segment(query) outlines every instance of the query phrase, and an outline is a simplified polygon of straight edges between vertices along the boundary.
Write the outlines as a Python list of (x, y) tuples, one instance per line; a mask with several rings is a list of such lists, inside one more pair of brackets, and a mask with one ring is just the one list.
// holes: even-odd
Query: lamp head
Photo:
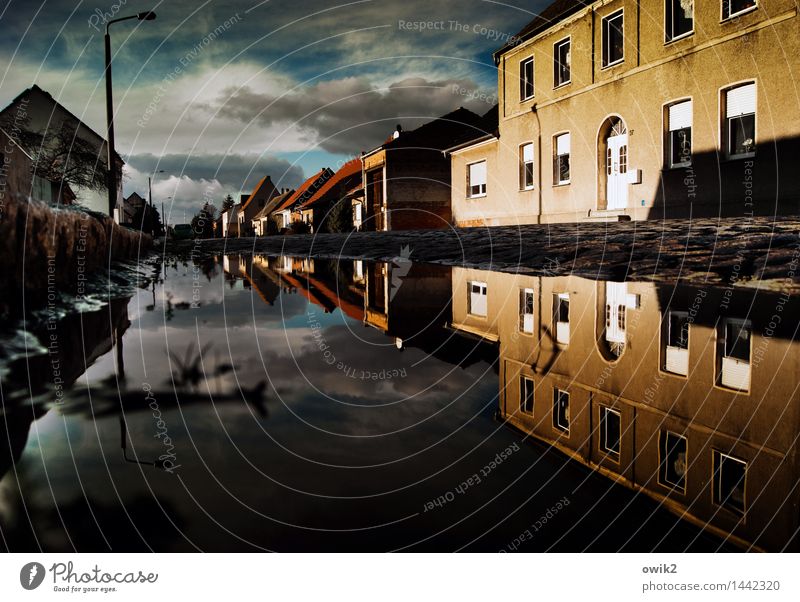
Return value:
[(152, 11), (145, 11), (147, 12), (142, 12), (137, 14), (137, 16), (138, 20), (143, 21), (141, 20), (146, 20), (150, 21), (156, 19), (156, 13)]

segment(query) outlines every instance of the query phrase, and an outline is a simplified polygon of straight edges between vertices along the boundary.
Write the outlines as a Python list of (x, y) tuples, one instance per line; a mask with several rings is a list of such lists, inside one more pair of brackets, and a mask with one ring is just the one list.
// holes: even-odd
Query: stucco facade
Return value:
[[(454, 222), (464, 226), (577, 221), (584, 219), (650, 219), (663, 217), (777, 215), (800, 213), (800, 178), (793, 166), (800, 147), (800, 103), (790, 75), (800, 70), (800, 20), (792, 0), (766, 0), (724, 3), (740, 13), (724, 19), (721, 0), (698, 0), (693, 3), (665, 0), (611, 0), (584, 5), (579, 2), (559, 2), (570, 9), (537, 26), (532, 22), (520, 43), (498, 50), (499, 139), (493, 144), (466, 148), (452, 153)], [(470, 198), (465, 192), (468, 164), (487, 156), (489, 162), (485, 198)], [(532, 186), (522, 186), (522, 145), (532, 144)], [(686, 10), (682, 28), (667, 24), (666, 11)], [(669, 152), (675, 141), (671, 132), (683, 136), (681, 161)], [(558, 169), (559, 144), (567, 149), (568, 175)], [(617, 25), (623, 36), (618, 38), (612, 27)], [(685, 130), (676, 131), (678, 119)]]

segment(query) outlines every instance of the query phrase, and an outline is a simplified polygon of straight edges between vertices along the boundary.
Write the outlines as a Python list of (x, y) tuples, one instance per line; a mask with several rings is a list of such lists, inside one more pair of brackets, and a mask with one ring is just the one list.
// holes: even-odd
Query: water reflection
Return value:
[[(797, 370), (791, 316), (798, 315), (795, 301), (775, 292), (591, 281), (572, 277), (546, 278), (416, 264), (401, 256), (390, 264), (230, 255), (172, 262), (151, 287), (99, 311), (66, 318), (56, 332), (63, 398), (57, 395), (51, 353), (16, 364), (3, 382), (3, 424), (9, 440), (0, 461), (0, 522), (5, 547), (11, 550), (392, 550), (587, 550), (716, 550), (730, 547), (797, 548), (796, 492)], [(559, 515), (521, 546), (519, 537), (555, 506)], [(520, 444), (531, 437), (545, 445)]]

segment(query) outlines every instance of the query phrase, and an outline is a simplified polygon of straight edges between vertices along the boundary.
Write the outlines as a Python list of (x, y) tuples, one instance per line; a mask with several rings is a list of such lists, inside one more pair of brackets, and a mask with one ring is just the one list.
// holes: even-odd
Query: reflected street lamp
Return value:
[(157, 17), (153, 11), (145, 11), (138, 14), (111, 20), (107, 22), (104, 40), (105, 46), (105, 72), (106, 94), (107, 124), (107, 179), (108, 193), (109, 215), (113, 218), (117, 202), (117, 187), (116, 168), (114, 159), (115, 151), (113, 114), (111, 59), (111, 48), (109, 28), (112, 23), (133, 19), (152, 21)]

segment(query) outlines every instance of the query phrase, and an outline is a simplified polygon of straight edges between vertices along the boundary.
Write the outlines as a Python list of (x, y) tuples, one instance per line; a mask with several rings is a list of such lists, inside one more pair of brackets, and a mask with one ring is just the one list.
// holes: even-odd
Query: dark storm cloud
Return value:
[(202, 179), (217, 179), (225, 188), (247, 190), (252, 189), (259, 180), (266, 175), (271, 175), (274, 182), (281, 187), (296, 187), (303, 181), (304, 177), (302, 168), (283, 159), (272, 156), (244, 155), (224, 155), (218, 154), (196, 155), (169, 154), (158, 157), (152, 154), (141, 154), (127, 157), (127, 162), (141, 173), (153, 173), (159, 170), (164, 170), (166, 176), (186, 176), (195, 180)]
[(362, 76), (321, 82), (281, 95), (255, 92), (248, 87), (227, 90), (225, 95), (219, 99), (218, 114), (236, 119), (246, 123), (255, 117), (264, 125), (293, 124), (317, 141), (321, 148), (333, 153), (352, 154), (375, 147), (386, 139), (399, 121), (407, 130), (463, 106), (480, 114), (487, 112), (495, 102), (494, 96), (481, 91), (478, 85), (470, 79), (449, 79), (432, 81), (421, 77), (407, 78), (393, 83), (385, 88), (380, 88)]

